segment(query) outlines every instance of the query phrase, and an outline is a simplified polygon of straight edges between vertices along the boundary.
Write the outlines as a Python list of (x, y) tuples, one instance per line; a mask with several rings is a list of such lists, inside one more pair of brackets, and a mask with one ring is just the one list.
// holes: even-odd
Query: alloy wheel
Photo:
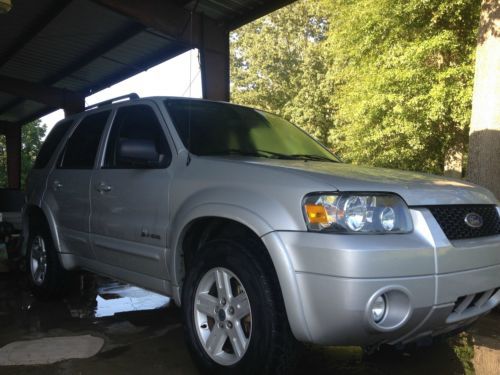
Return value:
[(252, 316), (250, 302), (243, 285), (236, 275), (226, 268), (218, 267), (210, 270), (202, 277), (198, 285), (195, 296), (194, 311), (195, 328), (202, 346), (211, 359), (220, 365), (229, 366), (234, 364), (241, 360), (247, 351), (250, 342), (252, 330)]
[(47, 272), (47, 253), (44, 238), (38, 235), (33, 238), (31, 246), (30, 253), (30, 264), (31, 274), (33, 282), (37, 285), (42, 285), (45, 279)]

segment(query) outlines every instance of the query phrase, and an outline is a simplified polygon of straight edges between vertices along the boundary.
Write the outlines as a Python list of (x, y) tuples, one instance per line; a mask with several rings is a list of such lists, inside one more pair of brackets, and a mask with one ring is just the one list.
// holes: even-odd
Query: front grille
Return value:
[(479, 315), (488, 311), (497, 305), (500, 299), (500, 288), (496, 288), (474, 294), (462, 296), (456, 300), (452, 311), (447, 319), (447, 323), (452, 323)]
[[(445, 205), (441, 206), (427, 206), (431, 212), (449, 240), (473, 238), (500, 234), (500, 218), (495, 206), (491, 205)], [(482, 227), (474, 228), (466, 224), (465, 217), (470, 213), (475, 213), (481, 216), (483, 221)]]
[(493, 299), (495, 295), (500, 289), (500, 288), (495, 288), (497, 289), (493, 289), (475, 294), (464, 296), (459, 297), (455, 302), (454, 307), (452, 311), (454, 313), (462, 313), (469, 309), (475, 308), (479, 308), (486, 304), (492, 297)]

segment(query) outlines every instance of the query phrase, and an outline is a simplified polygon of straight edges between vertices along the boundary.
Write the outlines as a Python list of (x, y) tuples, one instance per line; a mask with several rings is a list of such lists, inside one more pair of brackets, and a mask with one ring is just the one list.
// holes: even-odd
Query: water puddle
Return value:
[(94, 312), (96, 318), (109, 317), (118, 313), (157, 309), (165, 307), (170, 303), (170, 298), (133, 286), (110, 281), (104, 285), (98, 286), (96, 299), (97, 305)]

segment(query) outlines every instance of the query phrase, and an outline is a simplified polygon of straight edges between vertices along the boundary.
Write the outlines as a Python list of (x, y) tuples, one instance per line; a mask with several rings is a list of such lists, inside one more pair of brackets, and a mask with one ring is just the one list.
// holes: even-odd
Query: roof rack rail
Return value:
[(111, 104), (115, 102), (122, 101), (126, 99), (131, 100), (139, 99), (140, 98), (138, 94), (134, 93), (130, 93), (130, 94), (125, 95), (106, 100), (106, 101), (101, 102), (85, 107), (85, 110), (93, 109), (103, 107), (103, 106)]

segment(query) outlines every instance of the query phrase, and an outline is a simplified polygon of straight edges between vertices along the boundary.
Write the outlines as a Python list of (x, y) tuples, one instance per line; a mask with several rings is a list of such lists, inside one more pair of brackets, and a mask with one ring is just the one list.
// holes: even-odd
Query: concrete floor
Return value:
[[(90, 334), (104, 339), (104, 345), (100, 353), (91, 358), (67, 360), (50, 365), (26, 366), (0, 366), (1, 375), (22, 374), (141, 374), (197, 374), (184, 342), (179, 309), (167, 298), (107, 279), (87, 275), (82, 278), (81, 289), (62, 302), (40, 302), (31, 295), (21, 274), (0, 273), (0, 347), (15, 341), (58, 336), (74, 336)], [(500, 374), (500, 366), (496, 367), (495, 360), (500, 359), (500, 312), (493, 312), (475, 325), (467, 335), (409, 352), (383, 351), (369, 357), (364, 356), (359, 348), (339, 348), (307, 347), (300, 360), (297, 374), (441, 374), (466, 374), (473, 373), (475, 365), (477, 373)], [(482, 366), (478, 359), (485, 349), (488, 353), (487, 366)]]

